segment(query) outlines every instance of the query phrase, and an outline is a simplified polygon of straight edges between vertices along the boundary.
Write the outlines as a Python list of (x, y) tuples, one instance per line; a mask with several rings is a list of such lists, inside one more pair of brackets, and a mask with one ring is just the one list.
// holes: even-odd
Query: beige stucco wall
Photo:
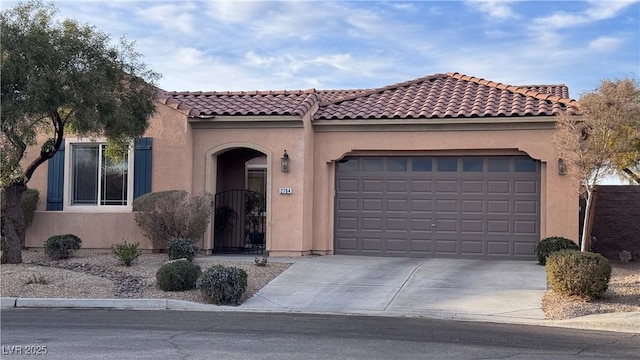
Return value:
[[(299, 255), (305, 251), (310, 252), (311, 240), (306, 247), (301, 240), (304, 236), (304, 202), (302, 198), (311, 196), (311, 189), (305, 188), (305, 158), (304, 129), (298, 126), (290, 127), (248, 129), (238, 128), (216, 128), (194, 129), (193, 134), (193, 185), (193, 191), (215, 193), (217, 188), (217, 156), (227, 151), (238, 148), (250, 148), (261, 152), (267, 156), (267, 198), (266, 239), (267, 249), (273, 252), (288, 255)], [(287, 174), (280, 171), (280, 159), (286, 149), (290, 157), (290, 170)], [(213, 249), (211, 231), (207, 232), (203, 249)], [(289, 195), (279, 195), (279, 188), (292, 188), (293, 193)]]
[[(38, 189), (40, 193), (40, 203), (31, 228), (26, 232), (26, 247), (42, 247), (48, 237), (65, 233), (74, 233), (83, 240), (82, 248), (108, 248), (113, 244), (126, 240), (130, 242), (139, 242), (142, 249), (151, 249), (150, 244), (137, 227), (131, 211), (110, 212), (96, 211), (88, 212), (46, 211), (47, 191), (47, 162), (38, 168), (28, 183), (28, 187)], [(149, 130), (145, 133), (145, 137), (153, 137), (152, 158), (152, 190), (157, 191), (177, 189), (191, 191), (192, 182), (190, 174), (192, 170), (191, 151), (191, 130), (186, 121), (186, 115), (167, 106), (158, 105), (156, 114), (151, 120)], [(22, 164), (28, 164), (37, 154), (37, 147), (30, 148)], [(64, 137), (75, 137), (70, 134)]]

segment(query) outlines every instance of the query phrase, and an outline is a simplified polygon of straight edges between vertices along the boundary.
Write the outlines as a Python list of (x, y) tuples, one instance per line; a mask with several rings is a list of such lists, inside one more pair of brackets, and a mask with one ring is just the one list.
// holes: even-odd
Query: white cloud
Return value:
[(268, 6), (267, 2), (253, 1), (209, 1), (208, 4), (207, 15), (214, 19), (223, 23), (249, 23), (255, 20), (264, 14), (264, 10)]
[(597, 38), (589, 43), (589, 48), (595, 51), (601, 52), (605, 52), (612, 51), (618, 48), (621, 44), (621, 40), (617, 38), (601, 36)]
[(577, 13), (564, 12), (557, 12), (548, 16), (534, 18), (532, 27), (537, 30), (546, 31), (562, 29), (585, 25), (591, 23), (608, 19), (615, 17), (620, 12), (629, 6), (639, 1), (637, 0), (629, 0), (607, 1), (598, 0), (585, 2), (588, 6), (585, 10)]
[(498, 1), (490, 0), (468, 0), (467, 5), (475, 9), (476, 8), (481, 12), (492, 18), (501, 19), (509, 19), (518, 17), (518, 14), (515, 13), (511, 7), (511, 3), (515, 1), (506, 0)]
[(138, 10), (140, 17), (151, 21), (159, 25), (168, 30), (176, 30), (189, 35), (196, 33), (194, 28), (195, 18), (194, 14), (187, 12), (195, 10), (195, 7), (190, 4), (185, 2), (178, 5), (174, 4), (166, 4), (153, 6)]

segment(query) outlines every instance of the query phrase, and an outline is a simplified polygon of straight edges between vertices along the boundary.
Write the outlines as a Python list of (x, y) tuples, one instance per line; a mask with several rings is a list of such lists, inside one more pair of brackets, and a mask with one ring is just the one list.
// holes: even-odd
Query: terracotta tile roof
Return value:
[(302, 90), (223, 92), (159, 92), (159, 101), (183, 112), (190, 117), (199, 118), (208, 118), (218, 116), (294, 115), (303, 116), (316, 104), (320, 105), (313, 118), (326, 120), (355, 119), (414, 119), (418, 118), (544, 116), (552, 115), (564, 110), (577, 111), (578, 105), (576, 101), (569, 98), (568, 89), (563, 85), (541, 85), (511, 86), (457, 73), (433, 75), (376, 89), (336, 90)]
[(553, 115), (567, 109), (577, 111), (577, 102), (568, 98), (568, 88), (562, 85), (511, 86), (457, 73), (438, 74), (351, 95), (344, 98), (323, 102), (314, 117), (318, 119), (330, 120), (335, 119), (399, 119), (467, 117), (501, 117)]
[(159, 98), (160, 102), (182, 111), (192, 117), (206, 118), (215, 116), (234, 115), (244, 116), (253, 115), (295, 115), (302, 116), (308, 112), (312, 106), (320, 100), (318, 93), (313, 89), (308, 90), (278, 91), (208, 92), (162, 92)]

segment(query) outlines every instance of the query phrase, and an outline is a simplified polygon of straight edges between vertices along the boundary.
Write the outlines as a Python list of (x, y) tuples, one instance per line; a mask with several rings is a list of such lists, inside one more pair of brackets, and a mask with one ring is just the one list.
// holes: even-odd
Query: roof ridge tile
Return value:
[[(546, 94), (530, 89), (534, 87), (546, 87), (539, 85), (531, 85), (529, 86), (507, 86), (506, 90), (514, 93), (537, 98), (547, 100)], [(450, 72), (446, 75), (459, 80), (472, 82), (480, 85), (491, 86), (489, 87), (500, 88), (497, 87), (505, 84), (492, 82), (487, 83), (485, 79), (467, 76), (456, 72)], [(558, 97), (556, 95), (557, 99), (551, 100), (562, 104), (570, 108), (579, 108), (579, 104), (576, 100), (568, 98)], [(469, 80), (463, 80), (463, 78), (467, 79)]]

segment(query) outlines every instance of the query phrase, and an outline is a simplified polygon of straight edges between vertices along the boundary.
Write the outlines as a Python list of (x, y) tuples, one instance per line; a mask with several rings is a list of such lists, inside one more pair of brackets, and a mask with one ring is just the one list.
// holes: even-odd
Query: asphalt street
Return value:
[(564, 329), (548, 327), (413, 318), (257, 313), (235, 312), (143, 311), (103, 309), (3, 309), (1, 313), (1, 347), (3, 359), (24, 358), (26, 352), (41, 352), (29, 358), (48, 359), (311, 359), (488, 359), (499, 358), (522, 359), (636, 359), (640, 350), (640, 335), (634, 334)]

